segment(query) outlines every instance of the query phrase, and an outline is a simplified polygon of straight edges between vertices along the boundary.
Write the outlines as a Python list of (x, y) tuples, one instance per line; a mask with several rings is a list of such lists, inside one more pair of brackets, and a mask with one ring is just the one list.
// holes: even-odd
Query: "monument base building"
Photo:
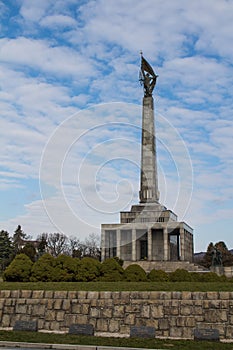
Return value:
[(107, 258), (117, 257), (126, 261), (130, 261), (134, 262), (142, 260), (155, 261), (193, 261), (193, 229), (184, 222), (178, 222), (176, 214), (158, 204), (151, 203), (145, 205), (141, 204), (132, 206), (131, 211), (127, 212), (120, 212), (121, 219), (119, 224), (102, 224), (101, 241), (102, 250), (101, 255), (103, 261)]
[(142, 56), (141, 71), (141, 80), (144, 86), (144, 93), (142, 115), (141, 167), (141, 174), (140, 189), (139, 193), (140, 203), (132, 206), (130, 212), (120, 212), (120, 224), (101, 224), (101, 251), (102, 261), (108, 258), (117, 257), (127, 262), (150, 261), (193, 261), (193, 229), (184, 222), (178, 222), (176, 214), (169, 210), (159, 203), (159, 197), (157, 167), (155, 134), (154, 115), (154, 101), (152, 95), (153, 90), (155, 86), (157, 76), (147, 61)]

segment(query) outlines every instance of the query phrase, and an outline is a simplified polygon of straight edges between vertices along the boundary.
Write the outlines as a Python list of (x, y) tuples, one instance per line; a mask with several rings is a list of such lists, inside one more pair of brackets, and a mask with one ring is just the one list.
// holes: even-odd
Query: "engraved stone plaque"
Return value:
[(36, 332), (38, 329), (37, 321), (29, 321), (17, 320), (15, 323), (14, 327), (13, 328), (14, 331), (32, 331)]
[(93, 336), (94, 334), (94, 329), (93, 325), (89, 324), (71, 324), (69, 328), (69, 334), (84, 335)]
[(216, 329), (195, 329), (194, 332), (194, 340), (199, 340), (199, 341), (203, 340), (218, 341), (219, 341), (219, 331)]
[(147, 338), (155, 338), (155, 329), (154, 327), (138, 326), (131, 326), (130, 331), (130, 337)]

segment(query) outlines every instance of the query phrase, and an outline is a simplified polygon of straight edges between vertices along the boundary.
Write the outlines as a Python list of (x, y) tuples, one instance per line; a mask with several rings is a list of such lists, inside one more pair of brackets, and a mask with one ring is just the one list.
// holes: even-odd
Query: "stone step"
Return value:
[(137, 264), (143, 268), (147, 273), (151, 271), (152, 269), (159, 270), (163, 270), (167, 272), (172, 272), (178, 269), (184, 269), (190, 272), (208, 272), (209, 270), (197, 264), (188, 262), (189, 261), (146, 261), (142, 260), (144, 261), (138, 261), (134, 262), (130, 261), (124, 261), (124, 263), (123, 267), (125, 268), (130, 265), (135, 264)]

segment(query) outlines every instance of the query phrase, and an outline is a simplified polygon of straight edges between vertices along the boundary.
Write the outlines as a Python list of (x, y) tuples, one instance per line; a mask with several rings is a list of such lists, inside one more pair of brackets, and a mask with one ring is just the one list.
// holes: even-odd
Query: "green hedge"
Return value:
[(84, 282), (97, 281), (100, 275), (100, 273), (101, 263), (97, 260), (93, 258), (85, 257), (79, 261), (77, 268), (77, 271), (75, 276), (75, 280), (80, 282)]
[(95, 281), (112, 282), (118, 281), (137, 282), (147, 282), (145, 281), (158, 282), (224, 282), (226, 281), (233, 282), (233, 279), (228, 279), (224, 276), (219, 276), (213, 272), (201, 273), (195, 273), (180, 269), (170, 273), (154, 269), (147, 275), (145, 271), (137, 264), (131, 264), (124, 270), (121, 265), (122, 263), (119, 259), (113, 258), (107, 259), (101, 263), (97, 260), (92, 258), (86, 257), (82, 259), (74, 258), (65, 255), (61, 255), (55, 258), (48, 254), (42, 255), (34, 264), (27, 255), (19, 253), (6, 269), (3, 275), (4, 281), (15, 282), (65, 282), (91, 282)]
[(168, 275), (165, 271), (161, 270), (157, 270), (153, 269), (148, 274), (148, 279), (149, 281), (160, 282), (164, 282), (169, 280), (169, 276)]
[(113, 258), (107, 258), (101, 265), (101, 280), (107, 282), (121, 281), (123, 280), (124, 270), (117, 259)]
[(147, 277), (146, 273), (143, 268), (136, 264), (131, 264), (125, 269), (124, 274), (124, 279), (129, 282), (137, 282), (141, 281), (143, 282), (147, 281)]
[(175, 271), (170, 273), (169, 276), (169, 281), (174, 282), (179, 282), (183, 281), (187, 282), (192, 280), (192, 276), (191, 273), (190, 273), (186, 270), (182, 269), (178, 269)]
[(39, 281), (47, 282), (50, 281), (56, 281), (55, 270), (55, 258), (53, 257), (49, 254), (44, 254), (35, 262), (32, 268), (30, 280), (34, 282)]
[(15, 257), (15, 258), (6, 269), (4, 272), (3, 276), (3, 280), (6, 281), (22, 282), (26, 282), (30, 280), (31, 271), (32, 269), (33, 263), (29, 257), (24, 254), (20, 254)]

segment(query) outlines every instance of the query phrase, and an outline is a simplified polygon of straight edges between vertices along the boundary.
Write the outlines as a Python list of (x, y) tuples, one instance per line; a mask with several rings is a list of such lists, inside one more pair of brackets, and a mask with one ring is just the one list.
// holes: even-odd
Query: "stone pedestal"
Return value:
[(210, 271), (215, 273), (220, 276), (224, 275), (224, 267), (222, 266), (211, 266), (210, 269)]

